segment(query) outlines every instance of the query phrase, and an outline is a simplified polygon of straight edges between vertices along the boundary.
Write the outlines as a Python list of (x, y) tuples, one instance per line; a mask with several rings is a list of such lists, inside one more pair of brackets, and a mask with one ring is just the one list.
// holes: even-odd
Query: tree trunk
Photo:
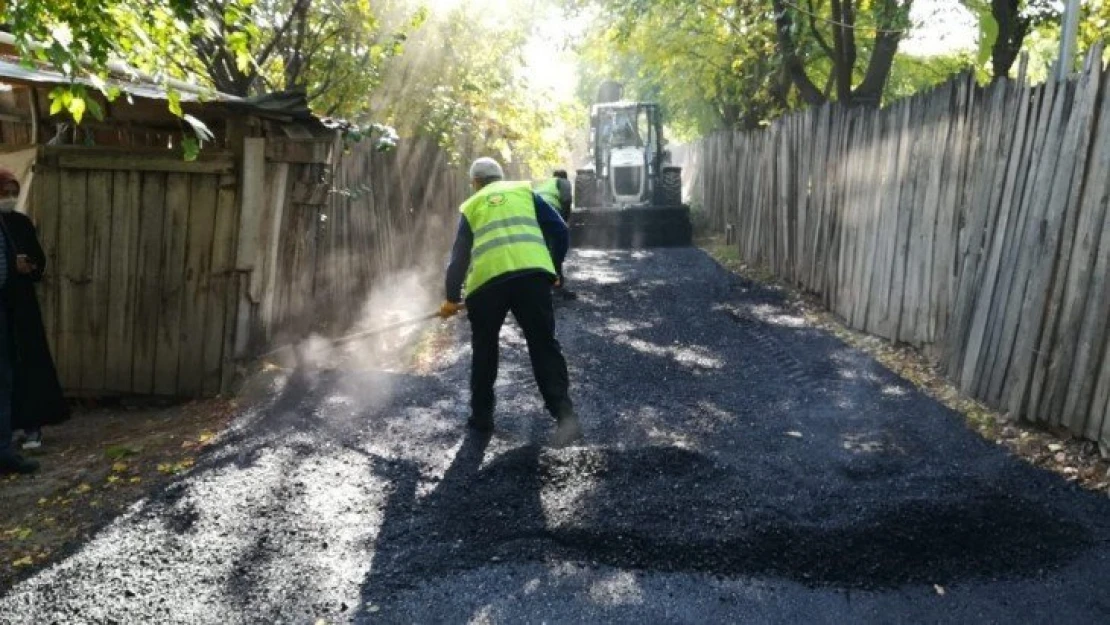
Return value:
[(877, 106), (881, 104), (883, 92), (887, 83), (898, 47), (903, 34), (901, 27), (905, 20), (899, 19), (900, 12), (908, 14), (913, 0), (906, 0), (901, 4), (896, 0), (883, 0), (878, 7), (873, 7), (872, 10), (879, 11), (882, 19), (878, 20), (878, 29), (875, 34), (875, 40), (864, 79), (854, 90), (850, 105)]
[(833, 67), (832, 73), (834, 77), (838, 100), (845, 103), (852, 101), (852, 80), (855, 63), (855, 35), (852, 19), (853, 14), (851, 6), (852, 0), (832, 0), (831, 10), (832, 14), (833, 45), (834, 55), (832, 59)]
[(292, 89), (306, 86), (303, 84), (306, 62), (304, 51), (304, 43), (308, 28), (307, 20), (309, 7), (312, 2), (299, 2), (294, 5), (289, 21), (294, 24), (293, 42), (289, 47), (285, 61), (285, 79), (284, 90)]
[(800, 96), (808, 105), (819, 105), (824, 103), (826, 99), (819, 88), (810, 79), (799, 56), (791, 33), (792, 21), (783, 0), (771, 0), (775, 14), (777, 38), (783, 58), (784, 68), (791, 81), (798, 90)]
[(1020, 0), (992, 0), (991, 5), (992, 14), (998, 25), (998, 35), (992, 50), (992, 82), (998, 81), (1008, 75), (1021, 50), (1025, 38), (1029, 31), (1031, 23), (1029, 19), (1021, 17), (1019, 8)]
[(852, 94), (851, 105), (878, 106), (881, 102), (883, 91), (887, 82), (898, 47), (901, 35), (893, 32), (882, 32), (877, 35), (875, 43), (864, 79)]

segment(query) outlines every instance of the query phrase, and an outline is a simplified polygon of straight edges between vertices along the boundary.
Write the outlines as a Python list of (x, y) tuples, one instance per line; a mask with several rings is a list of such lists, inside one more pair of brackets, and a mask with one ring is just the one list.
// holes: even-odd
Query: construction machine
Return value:
[(655, 103), (622, 101), (623, 86), (608, 80), (600, 86), (596, 103), (591, 108), (588, 146), (591, 162), (576, 171), (574, 183), (575, 207), (570, 219), (572, 242), (578, 248), (633, 248), (687, 246), (692, 244), (692, 226), (689, 207), (681, 202), (681, 168), (670, 165), (670, 153), (665, 149), (659, 105)]

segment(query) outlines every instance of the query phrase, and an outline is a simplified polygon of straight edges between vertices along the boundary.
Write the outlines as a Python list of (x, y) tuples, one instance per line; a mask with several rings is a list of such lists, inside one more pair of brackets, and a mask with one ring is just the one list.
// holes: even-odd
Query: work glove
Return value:
[(455, 316), (464, 306), (460, 303), (452, 302), (446, 299), (441, 305), (439, 312), (439, 317), (446, 319)]

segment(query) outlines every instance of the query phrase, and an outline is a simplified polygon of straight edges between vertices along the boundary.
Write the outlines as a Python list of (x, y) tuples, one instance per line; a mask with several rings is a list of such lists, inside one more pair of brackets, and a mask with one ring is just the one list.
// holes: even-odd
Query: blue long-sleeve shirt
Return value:
[[(466, 278), (470, 263), (473, 244), (473, 234), (465, 216), (460, 216), (458, 228), (446, 274), (446, 300), (458, 303), (461, 299), (461, 291)], [(569, 233), (567, 225), (557, 211), (538, 195), (533, 194), (536, 217), (556, 269), (560, 273), (569, 245)], [(497, 278), (489, 284), (520, 275), (538, 272), (534, 270), (525, 270), (518, 272), (513, 272)]]

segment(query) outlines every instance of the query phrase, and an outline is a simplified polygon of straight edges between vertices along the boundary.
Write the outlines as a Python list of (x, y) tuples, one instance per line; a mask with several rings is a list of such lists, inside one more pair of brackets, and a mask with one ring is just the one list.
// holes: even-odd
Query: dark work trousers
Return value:
[(548, 274), (537, 273), (514, 277), (483, 287), (466, 301), (467, 313), (472, 330), (471, 407), (474, 415), (492, 415), (495, 406), (494, 385), (497, 376), (499, 356), (499, 336), (508, 312), (512, 312), (525, 337), (534, 375), (547, 409), (555, 418), (572, 413), (567, 366), (554, 332), (555, 325), (551, 291), (551, 278)]
[[(558, 211), (560, 215), (569, 228), (571, 210), (560, 208)], [(558, 277), (563, 288), (565, 289), (566, 283), (565, 275), (563, 273), (563, 269), (561, 266), (557, 268), (558, 272)]]

